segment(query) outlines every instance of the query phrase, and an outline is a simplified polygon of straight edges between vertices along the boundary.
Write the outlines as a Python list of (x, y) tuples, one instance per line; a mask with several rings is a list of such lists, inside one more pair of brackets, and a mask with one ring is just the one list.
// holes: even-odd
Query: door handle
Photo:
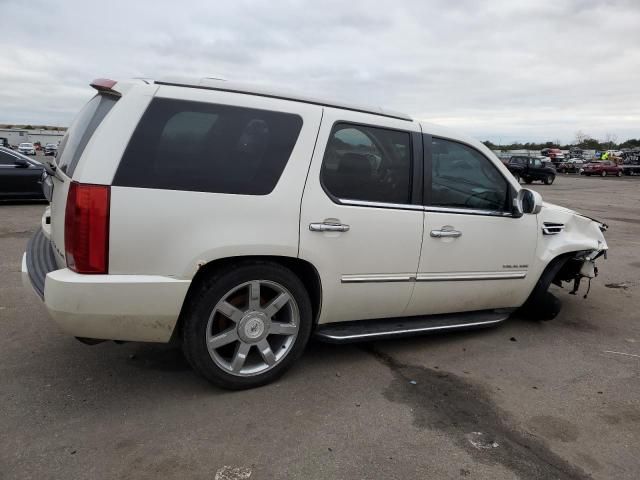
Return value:
[(440, 230), (433, 230), (430, 232), (430, 236), (434, 238), (444, 238), (448, 237), (457, 238), (462, 236), (462, 232), (457, 230), (447, 230), (444, 229)]
[(315, 232), (345, 232), (349, 231), (350, 227), (351, 226), (347, 225), (338, 223), (320, 222), (322, 223), (309, 223), (309, 230)]

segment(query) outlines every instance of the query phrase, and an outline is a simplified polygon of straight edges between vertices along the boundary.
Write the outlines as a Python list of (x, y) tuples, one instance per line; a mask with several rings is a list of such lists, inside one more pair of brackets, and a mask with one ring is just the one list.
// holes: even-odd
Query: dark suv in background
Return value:
[(535, 181), (543, 181), (546, 185), (550, 185), (555, 181), (556, 171), (546, 158), (542, 158), (525, 156), (512, 156), (506, 164), (509, 170), (519, 182), (521, 178), (525, 183), (529, 184)]

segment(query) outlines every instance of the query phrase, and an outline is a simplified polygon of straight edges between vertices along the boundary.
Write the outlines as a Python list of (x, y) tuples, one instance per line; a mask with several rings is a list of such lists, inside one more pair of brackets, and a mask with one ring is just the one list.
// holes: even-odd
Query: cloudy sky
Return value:
[(0, 36), (0, 123), (19, 123), (68, 125), (79, 108), (93, 94), (87, 83), (93, 78), (160, 77), (169, 75), (210, 76), (288, 87), (310, 95), (381, 106), (406, 112), (415, 117), (450, 126), (477, 137), (497, 142), (553, 140), (571, 141), (579, 129), (599, 139), (612, 132), (620, 140), (640, 136), (640, 0), (470, 0), (362, 1), (356, 0), (268, 1), (60, 0), (0, 0), (1, 31)]

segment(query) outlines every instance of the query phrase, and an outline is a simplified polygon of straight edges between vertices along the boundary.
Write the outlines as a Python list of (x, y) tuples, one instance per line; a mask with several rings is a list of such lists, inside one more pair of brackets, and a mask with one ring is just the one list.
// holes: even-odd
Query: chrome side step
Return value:
[(316, 328), (315, 337), (324, 342), (331, 343), (347, 343), (414, 336), (445, 331), (480, 328), (492, 326), (507, 320), (514, 309), (500, 309), (471, 312), (425, 316), (354, 321), (332, 323), (320, 325)]

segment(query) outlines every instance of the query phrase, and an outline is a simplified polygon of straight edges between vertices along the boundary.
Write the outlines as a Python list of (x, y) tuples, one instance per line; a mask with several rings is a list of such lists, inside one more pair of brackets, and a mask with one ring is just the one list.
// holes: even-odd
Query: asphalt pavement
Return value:
[(0, 479), (401, 479), (638, 479), (640, 462), (640, 179), (560, 176), (552, 186), (533, 185), (546, 200), (573, 208), (609, 223), (609, 259), (600, 263), (600, 276), (593, 282), (587, 299), (558, 290), (564, 308), (556, 320), (540, 324), (515, 317), (493, 329), (346, 346), (312, 343), (298, 365), (275, 384), (248, 391), (228, 392), (213, 387), (190, 370), (179, 349), (166, 345), (107, 342), (89, 347), (59, 332), (34, 294), (21, 286), (20, 260), (28, 238), (37, 227), (44, 204), (0, 204)]

